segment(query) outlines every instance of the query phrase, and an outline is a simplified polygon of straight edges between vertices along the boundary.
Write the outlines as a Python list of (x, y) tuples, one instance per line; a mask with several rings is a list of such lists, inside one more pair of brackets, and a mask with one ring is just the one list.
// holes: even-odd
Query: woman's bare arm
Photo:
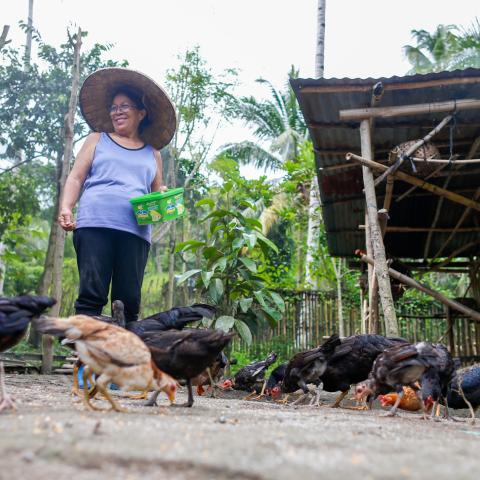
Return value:
[(76, 226), (72, 211), (77, 202), (84, 183), (92, 164), (96, 145), (100, 137), (100, 133), (92, 133), (87, 137), (76, 158), (72, 169), (67, 179), (64, 187), (60, 205), (58, 221), (61, 227), (66, 231), (74, 230)]
[(157, 169), (155, 177), (151, 185), (151, 192), (167, 191), (167, 187), (163, 183), (163, 177), (162, 173), (163, 169), (163, 165), (161, 156), (160, 151), (154, 150), (154, 154), (157, 166)]

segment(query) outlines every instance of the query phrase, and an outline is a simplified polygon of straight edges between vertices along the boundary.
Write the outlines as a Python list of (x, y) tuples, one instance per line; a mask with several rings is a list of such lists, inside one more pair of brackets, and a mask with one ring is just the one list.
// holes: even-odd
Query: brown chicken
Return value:
[(74, 343), (80, 360), (86, 366), (84, 372), (84, 402), (88, 409), (102, 410), (91, 403), (86, 386), (88, 376), (92, 371), (97, 375), (96, 388), (110, 403), (112, 408), (117, 411), (126, 411), (111, 396), (106, 387), (112, 381), (124, 390), (145, 390), (164, 391), (173, 404), (178, 383), (171, 377), (156, 367), (152, 360), (151, 354), (147, 346), (134, 334), (120, 327), (103, 322), (84, 315), (78, 315), (67, 318), (42, 317), (35, 322), (39, 332), (65, 337)]
[[(398, 408), (408, 411), (417, 411), (422, 410), (422, 403), (419, 398), (417, 394), (414, 390), (409, 387), (403, 386), (404, 395), (399, 402)], [(394, 405), (398, 398), (398, 394), (394, 392), (383, 395), (379, 395), (378, 398), (383, 408), (384, 407), (390, 407)]]

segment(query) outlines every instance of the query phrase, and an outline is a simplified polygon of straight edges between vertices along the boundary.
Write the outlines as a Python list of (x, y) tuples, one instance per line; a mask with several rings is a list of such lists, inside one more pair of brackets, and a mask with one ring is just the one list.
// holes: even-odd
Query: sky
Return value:
[[(79, 26), (90, 33), (85, 42), (86, 47), (94, 43), (111, 43), (115, 46), (109, 55), (115, 60), (128, 59), (130, 67), (144, 72), (162, 84), (166, 70), (178, 64), (177, 56), (197, 44), (210, 69), (218, 73), (230, 67), (238, 68), (241, 85), (236, 92), (242, 95), (269, 96), (266, 87), (255, 83), (255, 79), (261, 77), (268, 79), (279, 89), (285, 85), (289, 69), (292, 64), (299, 69), (301, 78), (314, 77), (317, 0), (244, 0), (240, 2), (228, 0), (138, 0), (134, 2), (125, 0), (34, 0), (34, 25), (40, 32), (44, 42), (57, 45), (66, 39), (66, 26)], [(404, 75), (410, 67), (402, 54), (402, 46), (411, 42), (411, 29), (425, 29), (432, 32), (439, 23), (468, 26), (480, 13), (477, 0), (401, 0), (326, 0), (325, 77), (374, 77)], [(9, 37), (17, 47), (25, 42), (24, 35), (18, 27), (19, 20), (26, 20), (29, 0), (2, 0), (0, 25), (9, 24), (11, 28)], [(251, 138), (249, 131), (241, 125), (236, 123), (222, 129), (217, 135), (215, 146)], [(248, 176), (255, 176), (259, 173), (252, 170), (245, 172)]]

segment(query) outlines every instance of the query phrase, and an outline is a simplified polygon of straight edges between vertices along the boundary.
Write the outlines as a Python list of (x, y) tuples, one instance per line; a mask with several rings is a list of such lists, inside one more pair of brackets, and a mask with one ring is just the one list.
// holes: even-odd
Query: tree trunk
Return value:
[(325, 39), (325, 20), (326, 0), (318, 0), (317, 13), (317, 41), (316, 45), (315, 66), (315, 78), (323, 78), (324, 74), (324, 61)]
[(319, 250), (319, 233), (321, 216), (320, 215), (320, 206), (318, 188), (316, 176), (313, 176), (311, 185), (308, 214), (308, 223), (307, 240), (306, 253), (305, 280), (306, 288), (314, 290), (318, 288), (317, 280), (313, 275), (313, 270), (314, 254)]
[(29, 68), (31, 58), (32, 40), (33, 18), (33, 0), (29, 0), (28, 18), (27, 25), (27, 32), (25, 52), (25, 68)]
[(339, 336), (344, 337), (346, 332), (345, 331), (345, 323), (343, 313), (343, 308), (342, 285), (342, 271), (343, 259), (341, 258), (338, 259), (338, 265), (336, 265), (335, 261), (336, 260), (332, 258), (333, 265), (335, 273), (336, 278), (337, 292), (338, 325), (339, 331)]
[[(81, 30), (79, 27), (77, 34), (74, 52), (74, 63), (72, 67), (72, 87), (69, 104), (69, 108), (64, 120), (64, 139), (65, 137), (63, 160), (59, 165), (57, 191), (57, 200), (55, 209), (56, 215), (53, 220), (49, 243), (49, 250), (51, 250), (51, 258), (46, 260), (51, 260), (52, 295), (58, 301), (52, 308), (50, 312), (52, 316), (59, 316), (62, 297), (62, 273), (64, 253), (65, 236), (65, 232), (58, 224), (56, 216), (58, 215), (60, 201), (65, 183), (70, 170), (70, 165), (73, 155), (74, 122), (76, 109), (79, 86), (80, 66)], [(53, 337), (45, 335), (42, 340), (42, 373), (51, 373), (53, 358)], [(49, 278), (50, 274), (44, 276), (44, 278)], [(48, 284), (43, 286), (48, 288)]]
[(8, 34), (10, 26), (8, 25), (4, 25), (0, 37), (0, 52), (6, 44), (10, 42), (7, 39)]
[(5, 244), (1, 242), (0, 243), (0, 296), (4, 295), (3, 294), (4, 282), (6, 269), (6, 265), (4, 260), (3, 257), (5, 250)]

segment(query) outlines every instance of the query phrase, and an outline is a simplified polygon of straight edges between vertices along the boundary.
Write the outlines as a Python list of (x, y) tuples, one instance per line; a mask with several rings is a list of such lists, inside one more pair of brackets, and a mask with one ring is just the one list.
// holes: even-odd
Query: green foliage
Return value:
[(219, 315), (214, 326), (228, 331), (233, 328), (245, 342), (251, 343), (250, 326), (255, 322), (267, 323), (274, 326), (281, 316), (285, 306), (281, 297), (268, 289), (262, 276), (265, 260), (271, 252), (278, 252), (276, 245), (263, 235), (259, 221), (243, 214), (241, 208), (256, 209), (254, 203), (242, 197), (242, 179), (233, 171), (228, 179), (218, 190), (218, 195), (214, 198), (207, 198), (197, 202), (197, 206), (205, 208), (207, 215), (200, 221), (208, 223), (208, 233), (205, 241), (197, 240), (189, 240), (178, 245), (176, 250), (185, 254), (189, 252), (196, 255), (201, 267), (185, 272), (177, 282), (182, 283), (192, 276), (196, 278), (197, 286), (208, 300), (218, 307)]
[(408, 74), (436, 72), (447, 70), (461, 69), (480, 66), (480, 24), (477, 17), (471, 27), (466, 29), (461, 29), (455, 25), (438, 25), (434, 32), (430, 33), (425, 30), (412, 30), (412, 35), (417, 45), (407, 45), (403, 48), (405, 56), (411, 64), (412, 68)]

